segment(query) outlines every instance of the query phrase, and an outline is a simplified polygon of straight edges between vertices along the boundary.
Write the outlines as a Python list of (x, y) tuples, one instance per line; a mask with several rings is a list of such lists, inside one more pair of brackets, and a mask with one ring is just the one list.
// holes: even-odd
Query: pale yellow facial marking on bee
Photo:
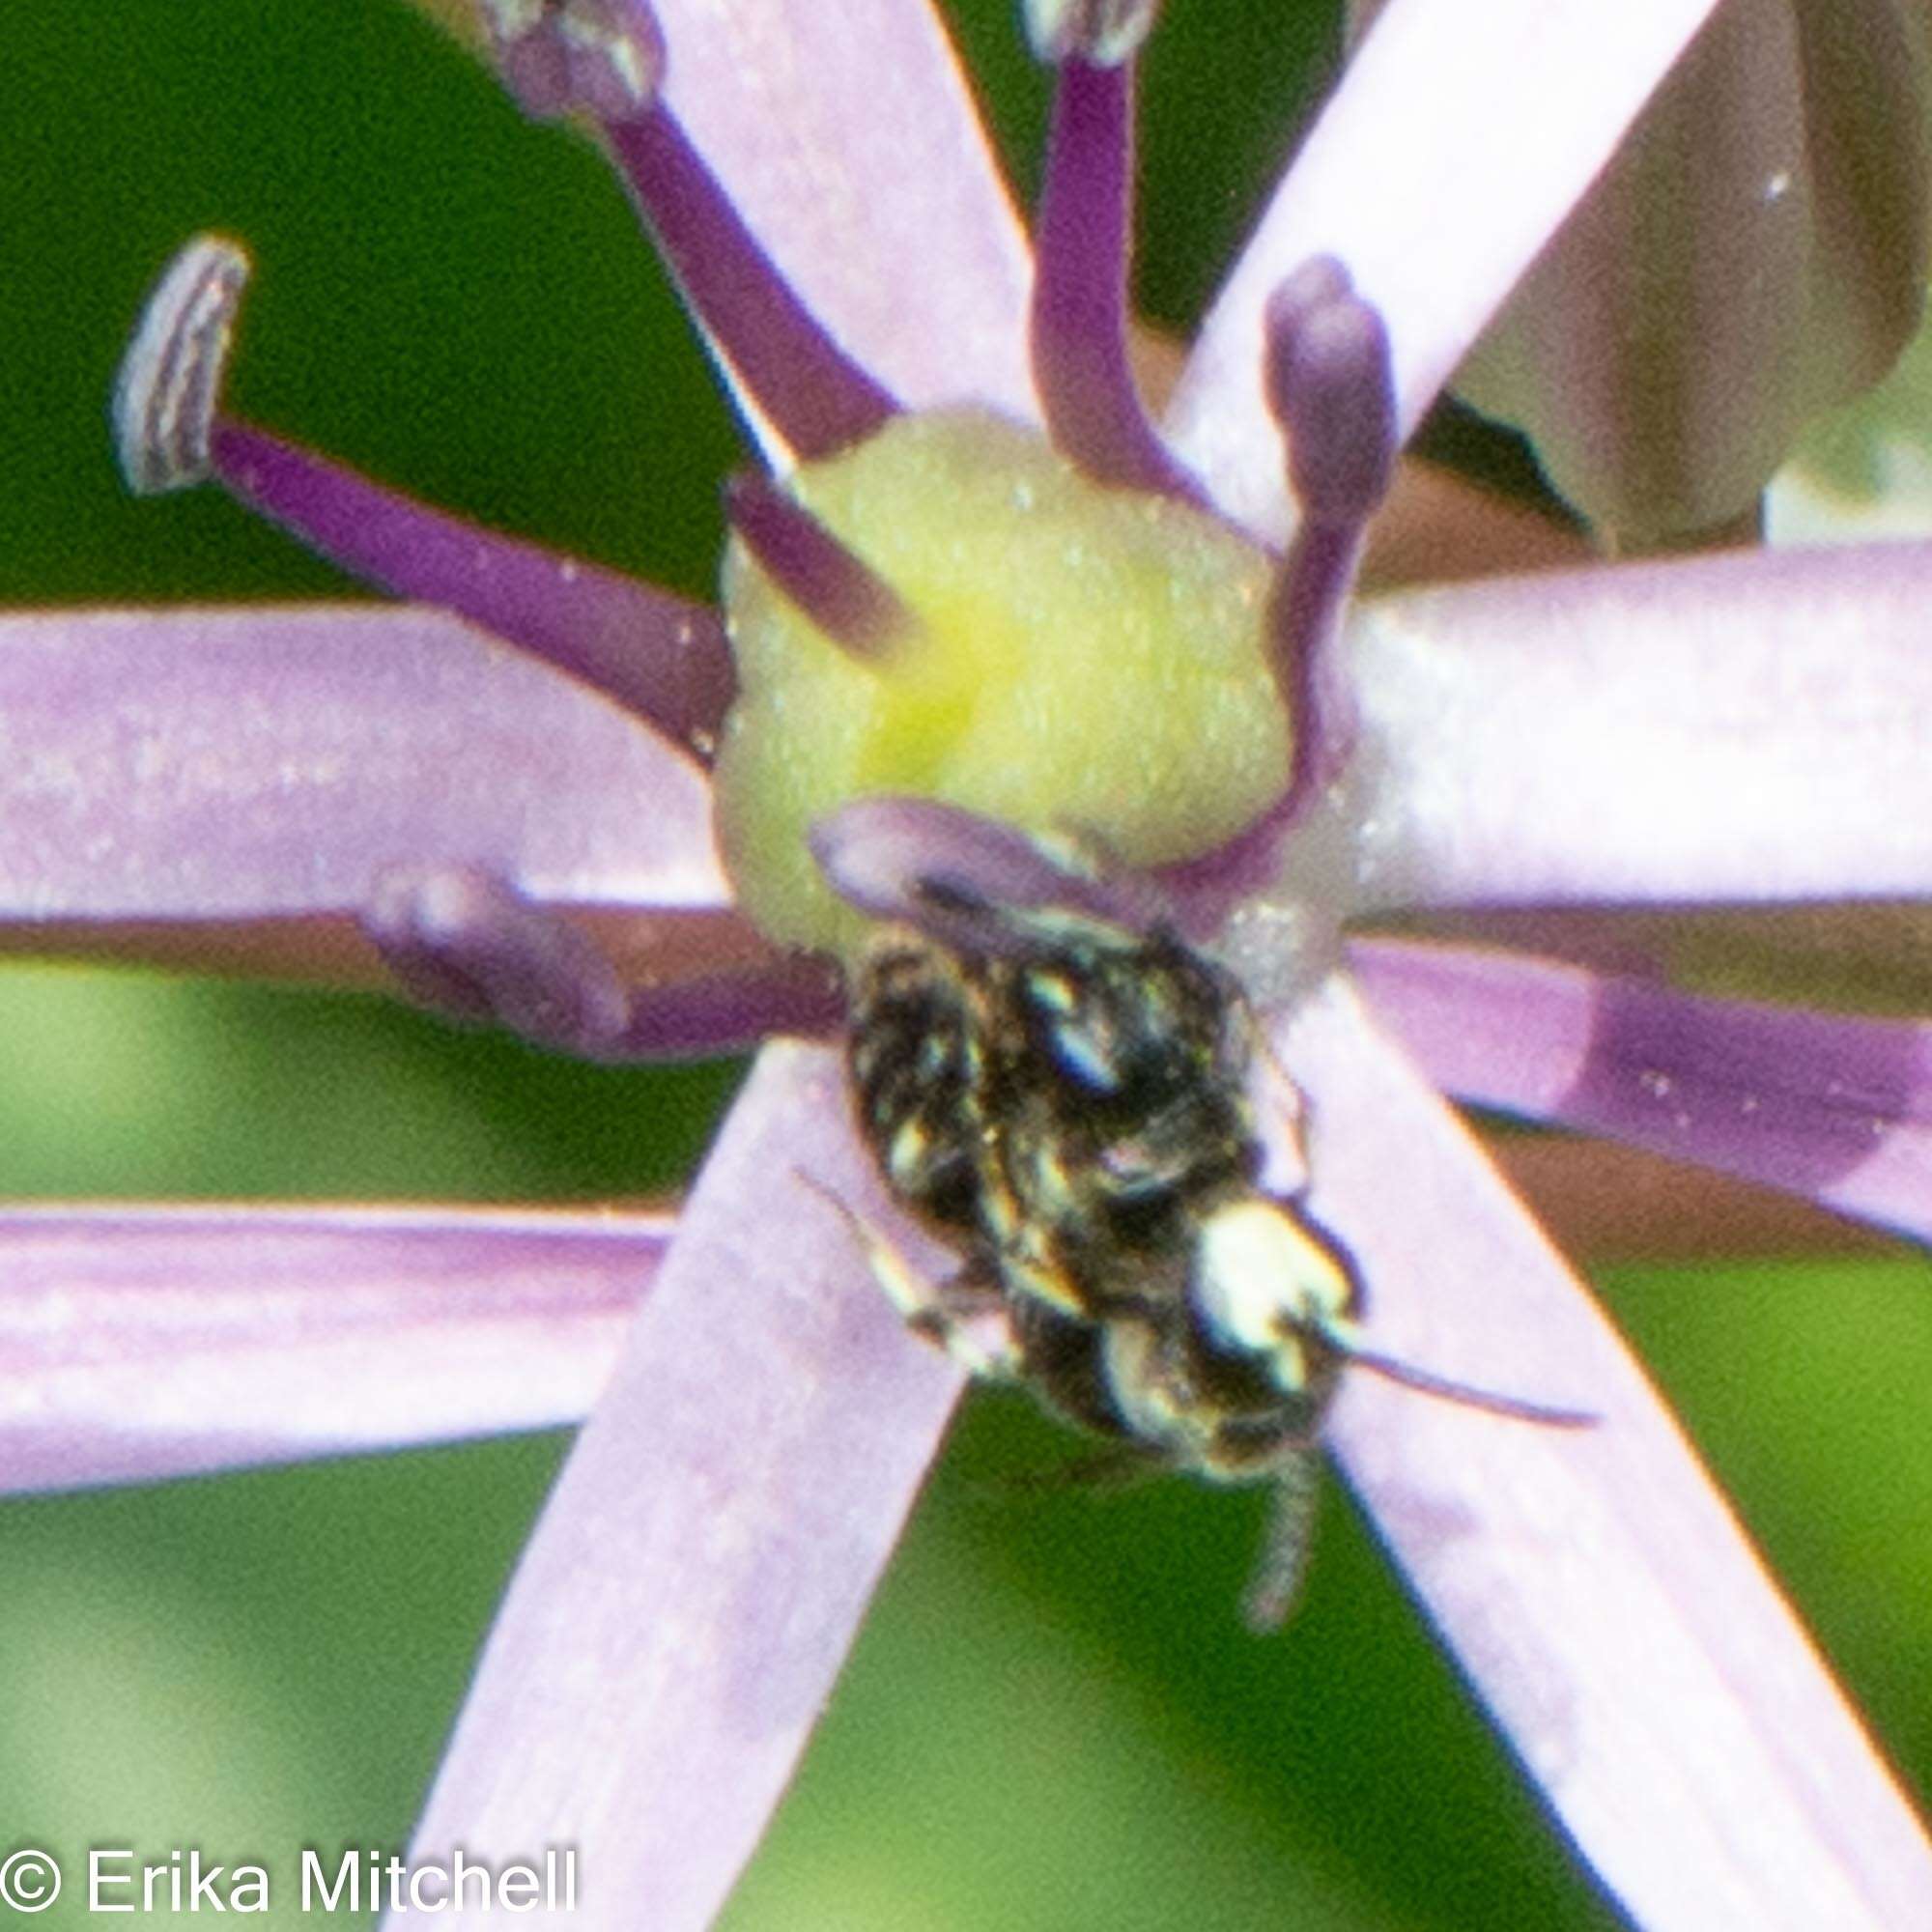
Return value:
[(1346, 1319), (1354, 1297), (1353, 1284), (1335, 1253), (1303, 1226), (1290, 1209), (1271, 1200), (1256, 1197), (1231, 1202), (1204, 1218), (1196, 1239), (1194, 1284), (1195, 1303), (1208, 1326), (1223, 1344), (1267, 1358), (1276, 1382), (1291, 1394), (1307, 1386), (1307, 1362), (1299, 1338), (1309, 1334), (1330, 1335)]

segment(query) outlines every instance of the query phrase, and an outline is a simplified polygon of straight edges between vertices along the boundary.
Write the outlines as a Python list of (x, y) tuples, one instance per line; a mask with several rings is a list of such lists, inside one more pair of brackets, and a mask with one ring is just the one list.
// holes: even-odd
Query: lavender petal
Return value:
[(1552, 230), (1598, 173), (1637, 111), (1712, 7), (1714, 0), (1657, 0), (1640, 7), (1604, 7), (1595, 0), (1488, 0), (1480, 9), (1444, 8), (1433, 0), (1392, 0), (1355, 55), (1213, 305), (1168, 414), (1176, 448), (1229, 515), (1270, 542), (1284, 541), (1291, 522), (1270, 419), (1262, 404), (1259, 346), (1263, 306), (1277, 283), (1312, 255), (1332, 254), (1344, 261), (1364, 297), (1390, 319), (1400, 438), (1406, 437)]
[(1030, 270), (1025, 241), (937, 14), (921, 0), (843, 0), (837, 8), (780, 4), (720, 7), (711, 0), (657, 0), (669, 50), (666, 97), (763, 247), (815, 316), (858, 362), (910, 409), (973, 398), (1027, 419), (1037, 413), (1025, 355), (1025, 314)]
[[(586, 1932), (678, 1932), (707, 1926), (755, 1844), (829, 1690), (958, 1388), (957, 1371), (905, 1335), (838, 1216), (795, 1175), (795, 1163), (867, 1217), (898, 1230), (863, 1151), (838, 1125), (847, 1104), (838, 1058), (822, 1049), (767, 1048), (702, 1173), (610, 1393), (584, 1431), (513, 1581), (414, 1843), (414, 1859), (515, 1857), (532, 1836), (579, 1846), (583, 1888), (573, 1922)], [(906, 1230), (915, 1260), (941, 1260)]]
[(616, 707), (446, 613), (418, 608), (333, 607), (56, 612), (0, 620), (0, 806), (9, 833), (0, 856), (0, 919), (213, 919), (360, 910), (383, 873), (399, 863), (484, 866), (541, 897), (645, 906), (718, 907), (729, 901), (711, 845), (707, 783), (689, 762)]
[(1406, 1577), (1551, 1809), (1634, 1922), (1659, 1932), (1738, 1925), (1788, 1928), (1915, 1925), (1932, 1909), (1932, 1853), (1917, 1818), (1724, 1503), (1632, 1357), (1470, 1140), (1338, 981), (1277, 1034), (1290, 1068), (1310, 1092), (1315, 1210), (1351, 1248), (1369, 1285), (1373, 1345), (1436, 1373), (1595, 1411), (1599, 1427), (1570, 1432), (1505, 1420), (1351, 1376), (1338, 1398), (1328, 1440)]
[(1566, 572), (1366, 601), (1356, 607), (1347, 644), (1364, 726), (1355, 805), (1365, 827), (1357, 867), (1363, 903), (1376, 905), (1769, 901), (1923, 895), (1932, 884), (1932, 544), (1890, 544), (1810, 552), (1748, 553)]
[(224, 1468), (363, 1452), (575, 1422), (607, 1380), (634, 1309), (671, 1236), (669, 1217), (639, 1210), (582, 1212), (407, 1208), (246, 1207), (150, 1208), (105, 1205), (9, 1208), (0, 1217), (0, 1492), (156, 1480)]
[(1602, 1135), (1753, 1180), (1932, 1240), (1932, 1026), (1690, 996), (1656, 982), (1480, 949), (1359, 940), (1350, 947), (1350, 965), (1376, 1009), (1438, 1085), (1460, 1099)]

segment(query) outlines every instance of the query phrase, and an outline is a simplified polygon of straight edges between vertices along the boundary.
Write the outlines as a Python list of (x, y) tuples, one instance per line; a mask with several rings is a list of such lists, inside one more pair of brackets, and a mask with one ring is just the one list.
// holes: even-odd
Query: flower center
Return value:
[(1269, 660), (1265, 621), (1273, 560), (1220, 522), (1173, 497), (1105, 487), (1081, 474), (1033, 431), (980, 411), (900, 415), (858, 447), (802, 466), (786, 479), (790, 496), (897, 594), (912, 621), (875, 652), (836, 640), (741, 541), (727, 554), (722, 589), (740, 683), (714, 774), (720, 842), (743, 908), (774, 940), (846, 951), (864, 924), (826, 886), (805, 838), (811, 823), (857, 798), (887, 793), (933, 798), (1136, 867), (1169, 865), (1211, 850), (1251, 823), (1282, 794), (1290, 771), (1291, 725)]

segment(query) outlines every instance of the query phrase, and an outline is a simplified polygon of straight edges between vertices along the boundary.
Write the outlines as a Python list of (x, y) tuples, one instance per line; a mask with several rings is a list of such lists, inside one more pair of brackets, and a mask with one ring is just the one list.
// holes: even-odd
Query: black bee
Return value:
[(941, 944), (909, 926), (884, 927), (855, 972), (848, 1053), (858, 1123), (893, 1192), (961, 1256), (959, 1272), (937, 1286), (923, 1282), (864, 1228), (874, 1269), (912, 1325), (983, 1377), (1021, 1381), (1068, 1420), (1151, 1461), (1224, 1483), (1271, 1482), (1278, 1497), (1274, 1531), (1247, 1607), (1258, 1626), (1280, 1623), (1293, 1599), (1319, 1485), (1319, 1431), (1344, 1364), (1357, 1359), (1423, 1388), (1540, 1420), (1584, 1420), (1448, 1385), (1370, 1353), (1357, 1341), (1363, 1291), (1350, 1257), (1297, 1203), (1262, 1187), (1263, 1151), (1247, 1088), (1258, 1027), (1234, 977), (1162, 927), (1142, 932), (1066, 909), (993, 907), (949, 887), (929, 886), (957, 943)]

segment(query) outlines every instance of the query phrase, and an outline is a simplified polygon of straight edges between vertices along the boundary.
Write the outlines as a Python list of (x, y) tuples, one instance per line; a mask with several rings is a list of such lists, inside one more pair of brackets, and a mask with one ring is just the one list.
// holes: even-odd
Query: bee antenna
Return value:
[(1379, 1352), (1344, 1345), (1340, 1351), (1348, 1361), (1411, 1390), (1505, 1417), (1555, 1428), (1576, 1429), (1595, 1427), (1602, 1418), (1593, 1412), (1548, 1406), (1483, 1389), (1441, 1377)]

